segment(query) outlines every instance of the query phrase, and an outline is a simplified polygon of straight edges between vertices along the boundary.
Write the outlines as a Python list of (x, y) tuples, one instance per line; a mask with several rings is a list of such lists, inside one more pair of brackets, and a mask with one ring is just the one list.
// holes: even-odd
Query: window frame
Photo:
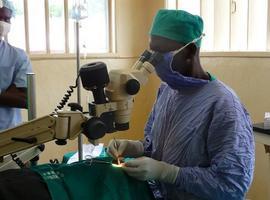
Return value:
[[(268, 1), (267, 16), (267, 23), (266, 27), (267, 31), (266, 35), (266, 49), (264, 50), (253, 51), (247, 50), (241, 50), (237, 51), (231, 50), (222, 51), (208, 50), (201, 51), (200, 54), (201, 57), (240, 57), (247, 58), (245, 57), (256, 58), (266, 58), (270, 57), (270, 0), (266, 0)], [(164, 0), (164, 5), (167, 10), (168, 8), (168, 1), (170, 0)], [(175, 0), (175, 3), (176, 9), (179, 9), (179, 4), (178, 0)], [(200, 0), (200, 16), (202, 12), (202, 1), (204, 0)], [(248, 30), (247, 33), (248, 36), (250, 34)], [(231, 21), (229, 25), (231, 28)], [(230, 41), (231, 39), (231, 34), (230, 36)], [(247, 45), (248, 47), (248, 42)], [(233, 0), (229, 0), (231, 1)]]
[[(64, 53), (57, 53), (53, 52), (50, 48), (50, 35), (49, 12), (49, 0), (44, 0), (45, 18), (45, 47), (46, 47), (45, 51), (39, 52), (38, 51), (32, 52), (30, 50), (29, 26), (28, 9), (28, 0), (23, 0), (24, 8), (24, 19), (25, 25), (24, 23), (25, 39), (25, 50), (31, 59), (37, 60), (42, 59), (51, 59), (68, 58), (72, 59), (76, 57), (76, 53), (70, 53), (69, 42), (69, 12), (68, 7), (69, 0), (63, 0), (64, 6), (64, 20), (65, 44)], [(115, 11), (116, 7), (115, 4), (115, 0), (108, 0), (108, 52), (100, 53), (86, 53), (85, 58), (90, 58), (111, 57), (116, 56), (116, 41), (115, 18), (116, 20)], [(82, 54), (81, 57), (84, 57)]]

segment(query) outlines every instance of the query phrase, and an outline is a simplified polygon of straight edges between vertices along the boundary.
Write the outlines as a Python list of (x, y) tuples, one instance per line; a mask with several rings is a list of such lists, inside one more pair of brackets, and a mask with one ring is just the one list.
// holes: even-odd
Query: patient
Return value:
[(106, 157), (108, 158), (100, 158), (77, 162), (70, 164), (46, 164), (33, 167), (30, 169), (14, 169), (0, 172), (0, 200), (10, 200), (21, 199), (28, 200), (32, 199), (47, 200), (51, 199), (60, 200), (82, 200), (93, 199), (106, 200), (110, 199), (121, 200), (143, 199), (147, 200), (153, 199), (152, 193), (150, 191), (146, 182), (136, 180), (126, 175), (121, 168), (112, 166), (112, 158)]
[(48, 200), (52, 199), (45, 181), (42, 178), (42, 177), (35, 172), (30, 169), (26, 168), (24, 169), (13, 169), (0, 172), (0, 199), (3, 200), (16, 200), (20, 199), (27, 200), (32, 200), (36, 199), (41, 200)]

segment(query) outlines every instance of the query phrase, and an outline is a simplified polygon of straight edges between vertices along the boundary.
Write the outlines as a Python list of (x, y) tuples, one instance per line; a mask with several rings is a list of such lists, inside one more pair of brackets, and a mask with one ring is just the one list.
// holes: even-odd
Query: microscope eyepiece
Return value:
[(152, 54), (150, 51), (146, 50), (145, 50), (140, 57), (139, 61), (140, 60), (142, 62), (144, 62), (148, 60), (148, 58), (149, 60)]
[(154, 52), (151, 57), (148, 61), (150, 63), (154, 66), (158, 65), (157, 64), (163, 60), (163, 56), (162, 53), (156, 52)]

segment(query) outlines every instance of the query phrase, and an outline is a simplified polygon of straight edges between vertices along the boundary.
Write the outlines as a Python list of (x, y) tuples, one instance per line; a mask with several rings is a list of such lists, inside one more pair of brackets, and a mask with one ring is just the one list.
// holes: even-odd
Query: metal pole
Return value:
[[(77, 20), (75, 21), (76, 37), (76, 49), (77, 67), (77, 75), (79, 74), (80, 66), (80, 48), (79, 31), (80, 25), (79, 20)], [(78, 155), (79, 161), (83, 160), (83, 139), (82, 134), (79, 134), (78, 137)], [(77, 95), (77, 102), (80, 106), (81, 104), (81, 92), (80, 87), (81, 89), (80, 80), (78, 80)]]
[(35, 74), (33, 73), (27, 73), (27, 99), (28, 115), (28, 120), (31, 120), (36, 118), (36, 101), (35, 84)]
[[(35, 78), (35, 74), (33, 73), (28, 73), (26, 74), (27, 78), (27, 101), (28, 117), (28, 121), (31, 120), (36, 119), (36, 97)], [(26, 162), (27, 160), (30, 164), (31, 162), (31, 166), (36, 166), (38, 162), (39, 158), (39, 154), (43, 151), (44, 151), (45, 145), (43, 144), (41, 144), (39, 145), (26, 150), (21, 154), (23, 159), (23, 155), (25, 156)]]

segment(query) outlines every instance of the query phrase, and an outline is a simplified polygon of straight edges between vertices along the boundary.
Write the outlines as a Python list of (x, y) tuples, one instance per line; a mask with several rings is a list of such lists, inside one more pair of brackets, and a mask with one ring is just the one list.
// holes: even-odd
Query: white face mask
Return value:
[(3, 37), (7, 36), (7, 34), (8, 34), (10, 30), (11, 24), (3, 21), (0, 21), (0, 40), (2, 36)]

